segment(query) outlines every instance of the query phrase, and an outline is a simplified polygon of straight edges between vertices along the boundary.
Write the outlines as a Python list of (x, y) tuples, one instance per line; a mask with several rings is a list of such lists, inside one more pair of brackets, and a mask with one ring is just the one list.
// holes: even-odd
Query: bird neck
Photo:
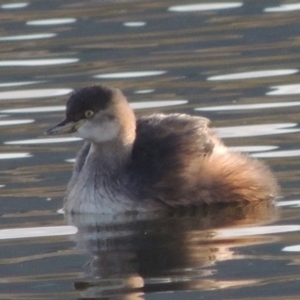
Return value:
[(119, 127), (119, 132), (117, 136), (110, 140), (105, 141), (98, 143), (93, 142), (90, 152), (90, 155), (94, 156), (97, 160), (97, 164), (100, 164), (103, 170), (112, 170), (116, 168), (120, 169), (123, 166), (130, 160), (131, 155), (133, 146), (136, 136), (136, 120), (135, 115), (132, 109), (123, 94), (118, 90), (115, 91), (115, 96), (113, 96), (117, 98), (117, 103), (114, 107), (113, 114), (118, 117)]
[(114, 172), (122, 169), (129, 162), (131, 158), (132, 150), (135, 138), (135, 123), (133, 128), (124, 128), (120, 131), (118, 136), (114, 139), (99, 143), (92, 142), (91, 145), (90, 151), (88, 155), (89, 159), (94, 165), (100, 167), (97, 169), (104, 173), (114, 173)]

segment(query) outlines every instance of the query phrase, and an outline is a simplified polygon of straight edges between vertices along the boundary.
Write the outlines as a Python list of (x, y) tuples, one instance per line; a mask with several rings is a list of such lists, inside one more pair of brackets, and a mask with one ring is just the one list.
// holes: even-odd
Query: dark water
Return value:
[[(300, 88), (299, 77), (300, 41), (300, 3), (283, 4), (278, 0), (233, 2), (210, 2), (195, 1), (193, 7), (177, 1), (36, 1), (27, 2), (0, 1), (0, 139), (0, 192), (1, 217), (0, 222), (0, 299), (265, 299), (296, 299), (300, 297), (299, 270), (300, 232), (299, 167), (300, 146), (299, 137)], [(198, 211), (185, 211), (152, 215), (108, 216), (86, 216), (65, 220), (60, 211), (65, 188), (70, 176), (72, 161), (82, 142), (72, 138), (55, 139), (43, 136), (45, 130), (62, 119), (65, 100), (71, 90), (98, 83), (110, 84), (122, 88), (138, 114), (154, 112), (182, 112), (209, 117), (228, 146), (237, 148), (263, 160), (271, 167), (279, 181), (282, 196), (275, 205), (268, 203), (244, 206), (218, 206), (204, 207)]]

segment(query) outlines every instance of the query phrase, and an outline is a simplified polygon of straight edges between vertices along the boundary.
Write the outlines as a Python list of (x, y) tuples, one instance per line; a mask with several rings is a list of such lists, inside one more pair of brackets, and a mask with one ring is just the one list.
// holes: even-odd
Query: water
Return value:
[[(232, 2), (198, 1), (187, 4), (179, 1), (34, 1), (28, 2), (1, 2), (0, 65), (0, 173), (1, 208), (0, 229), (0, 299), (248, 299), (299, 299), (300, 204), (299, 169), (300, 144), (299, 139), (299, 57), (300, 49), (299, 3), (283, 4), (276, 0)], [(63, 118), (64, 104), (71, 90), (99, 83), (113, 85), (122, 89), (139, 115), (154, 112), (183, 112), (208, 117), (228, 146), (263, 160), (273, 169), (281, 187), (281, 196), (275, 204), (215, 206), (203, 207), (198, 211), (183, 211), (150, 215), (104, 216), (84, 216), (66, 219), (60, 212), (65, 188), (70, 176), (75, 153), (80, 147), (81, 141), (73, 137), (60, 138), (44, 137), (43, 132)]]

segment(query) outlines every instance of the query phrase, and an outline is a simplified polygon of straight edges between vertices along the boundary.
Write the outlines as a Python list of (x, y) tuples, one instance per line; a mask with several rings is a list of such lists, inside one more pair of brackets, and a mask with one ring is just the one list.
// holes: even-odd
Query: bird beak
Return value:
[(77, 122), (73, 122), (66, 119), (64, 120), (53, 127), (49, 129), (45, 132), (46, 135), (67, 134), (73, 133), (77, 131), (77, 129), (83, 125), (85, 121), (86, 120), (81, 120)]

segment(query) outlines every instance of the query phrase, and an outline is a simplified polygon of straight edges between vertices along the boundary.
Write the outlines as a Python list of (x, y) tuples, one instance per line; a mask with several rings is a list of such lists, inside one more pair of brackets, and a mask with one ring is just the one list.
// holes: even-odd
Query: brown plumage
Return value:
[(49, 134), (60, 132), (73, 132), (87, 141), (78, 156), (67, 193), (66, 210), (76, 212), (116, 213), (130, 210), (143, 211), (208, 203), (225, 202), (254, 201), (268, 200), (274, 198), (277, 192), (277, 184), (269, 168), (262, 163), (244, 154), (233, 152), (226, 148), (214, 132), (208, 127), (209, 119), (182, 114), (156, 114), (140, 118), (136, 120), (132, 110), (120, 90), (101, 86), (82, 89), (71, 96), (67, 104), (66, 120), (49, 130)]

